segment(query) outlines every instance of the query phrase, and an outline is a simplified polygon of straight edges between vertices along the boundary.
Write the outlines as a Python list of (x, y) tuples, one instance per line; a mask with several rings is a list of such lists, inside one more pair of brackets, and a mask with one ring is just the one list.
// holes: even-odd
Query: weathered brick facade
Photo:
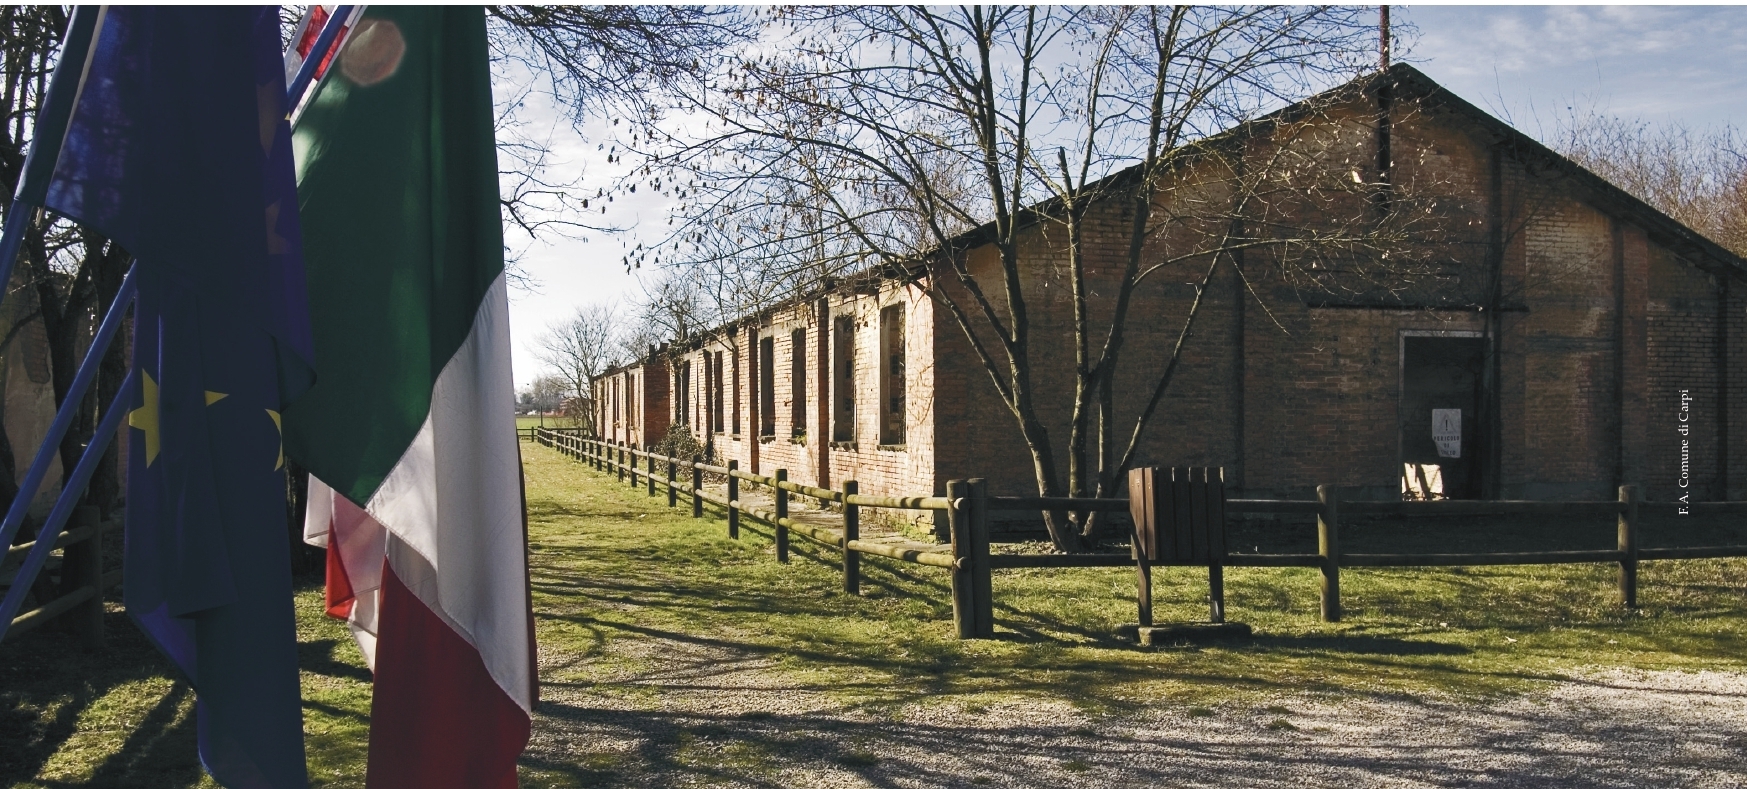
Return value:
[[(1511, 498), (1611, 498), (1619, 484), (1639, 483), (1654, 500), (1743, 498), (1747, 491), (1747, 263), (1442, 90), (1408, 66), (1389, 71), (1395, 90), (1389, 181), (1436, 197), (1438, 270), (1387, 296), (1308, 287), (1262, 256), (1228, 253), (1210, 281), (1176, 373), (1137, 449), (1136, 465), (1221, 465), (1239, 495), (1305, 497), (1316, 484), (1341, 484), (1370, 499), (1401, 496), (1403, 465), (1433, 441), (1421, 400), (1459, 402), (1466, 457), (1444, 462), (1470, 494)], [(675, 422), (701, 429), (720, 457), (763, 472), (786, 467), (792, 479), (831, 487), (854, 478), (867, 493), (937, 493), (947, 479), (980, 476), (999, 494), (1036, 492), (1034, 456), (958, 322), (930, 298), (921, 281), (837, 286), (597, 378), (595, 394), (606, 439), (652, 444)], [(1058, 458), (1065, 457), (1074, 383), (1071, 287), (1060, 225), (1040, 221), (1023, 230), (1019, 271), (1028, 310), (1034, 396)], [(1164, 268), (1136, 288), (1114, 395), (1120, 444), (1144, 407), (1212, 260), (1204, 256)], [(1125, 200), (1092, 205), (1084, 223), (1086, 291), (1095, 327), (1106, 321), (1125, 260), (1130, 226)], [(1325, 155), (1376, 162), (1371, 92), (1322, 115)], [(902, 401), (893, 406), (891, 335), (881, 329), (895, 308), (903, 311)], [(999, 282), (995, 249), (971, 244), (964, 262), (981, 283)], [(1183, 241), (1165, 233), (1148, 241), (1143, 260), (1162, 261)], [(1337, 195), (1315, 209), (1329, 216), (1373, 209)], [(1356, 165), (1353, 179), (1377, 182), (1381, 165)], [(881, 420), (896, 407), (902, 414), (902, 441)], [(1260, 131), (1247, 150), (1282, 144)], [(670, 396), (668, 386), (685, 377), (690, 396)]]

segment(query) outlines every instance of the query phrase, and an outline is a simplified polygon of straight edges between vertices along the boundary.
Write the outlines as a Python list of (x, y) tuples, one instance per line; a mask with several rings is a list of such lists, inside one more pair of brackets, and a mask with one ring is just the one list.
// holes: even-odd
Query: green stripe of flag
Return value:
[(317, 384), (285, 413), (285, 447), (303, 466), (355, 502), (365, 505), (416, 435), (430, 410), (433, 383), (471, 329), (482, 296), (504, 268), (484, 14), (479, 7), (372, 7), (359, 23), (295, 129), (301, 211), (317, 374)]

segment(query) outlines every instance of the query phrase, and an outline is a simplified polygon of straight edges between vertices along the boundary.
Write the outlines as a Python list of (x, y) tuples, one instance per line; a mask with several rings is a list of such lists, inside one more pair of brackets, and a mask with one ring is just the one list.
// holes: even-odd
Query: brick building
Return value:
[[(1348, 485), (1361, 498), (1392, 498), (1429, 489), (1448, 497), (1610, 498), (1619, 483), (1642, 483), (1651, 500), (1747, 498), (1747, 262), (1439, 87), (1410, 66), (1401, 65), (1323, 95), (1311, 124), (1329, 140), (1321, 156), (1348, 155), (1354, 182), (1417, 184), (1437, 205), (1436, 269), (1397, 289), (1309, 288), (1238, 252), (1205, 289), (1195, 331), (1136, 455), (1137, 465), (1221, 465), (1240, 495), (1305, 497), (1316, 484)], [(602, 437), (647, 446), (682, 424), (749, 470), (788, 469), (791, 479), (828, 487), (853, 478), (870, 494), (938, 493), (947, 478), (987, 477), (994, 493), (1018, 495), (1036, 491), (1032, 455), (959, 325), (923, 290), (937, 263), (922, 263), (906, 279), (865, 277), (824, 289), (664, 349), (594, 380)], [(1072, 336), (1059, 241), (1043, 219), (1024, 230), (1021, 283), (1029, 304), (1039, 414), (1062, 444), (1071, 396)], [(1117, 415), (1132, 425), (1195, 297), (1195, 277), (1160, 276), (1136, 292), (1124, 364), (1114, 386)], [(1128, 220), (1122, 200), (1093, 206), (1086, 225), (1086, 275), (1094, 314), (1110, 305), (1096, 294), (1118, 276)], [(1279, 126), (1291, 109), (1221, 136), (1251, 152), (1281, 144)], [(996, 277), (994, 252), (972, 231), (953, 249), (979, 277)], [(1371, 203), (1334, 197), (1316, 210), (1334, 213), (1374, 210)]]

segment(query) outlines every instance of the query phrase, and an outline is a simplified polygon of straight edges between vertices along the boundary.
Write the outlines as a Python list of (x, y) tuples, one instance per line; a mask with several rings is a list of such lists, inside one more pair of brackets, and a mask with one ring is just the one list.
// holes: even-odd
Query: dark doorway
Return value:
[(1403, 497), (1415, 499), (1438, 498), (1477, 499), (1482, 491), (1478, 440), (1483, 434), (1478, 423), (1484, 355), (1484, 338), (1471, 336), (1408, 336), (1402, 337), (1401, 389), (1398, 407)]

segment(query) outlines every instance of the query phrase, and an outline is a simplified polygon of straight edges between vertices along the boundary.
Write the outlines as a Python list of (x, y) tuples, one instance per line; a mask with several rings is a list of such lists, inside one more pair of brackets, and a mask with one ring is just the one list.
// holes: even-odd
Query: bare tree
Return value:
[[(501, 169), (500, 198), (506, 220), (531, 240), (546, 237), (575, 237), (584, 231), (615, 234), (624, 231), (604, 217), (612, 196), (604, 186), (589, 187), (581, 163), (560, 159), (553, 146), (555, 127), (537, 112), (531, 121), (527, 111), (534, 98), (549, 99), (580, 133), (591, 122), (610, 121), (611, 137), (622, 131), (633, 140), (646, 138), (647, 128), (659, 120), (671, 94), (694, 90), (724, 48), (747, 39), (751, 28), (748, 17), (738, 9), (677, 6), (631, 5), (623, 6), (487, 6), (488, 32), (498, 85), (512, 90), (497, 97), (497, 136)], [(513, 246), (508, 274), (524, 288), (535, 284), (521, 272)], [(599, 146), (610, 145), (608, 163), (617, 161), (615, 140), (600, 140)]]
[[(1189, 281), (1201, 295), (1219, 272), (1233, 269), (1240, 280), (1262, 269), (1302, 290), (1396, 292), (1425, 269), (1424, 261), (1398, 252), (1404, 227), (1427, 217), (1407, 184), (1388, 184), (1367, 145), (1373, 127), (1329, 118), (1315, 101), (1260, 120), (1268, 111), (1368, 70), (1375, 40), (1370, 13), (1352, 9), (1163, 7), (1103, 8), (970, 7), (951, 9), (870, 8), (787, 9), (772, 22), (792, 45), (743, 57), (715, 78), (716, 89), (686, 109), (709, 120), (700, 137), (663, 140), (645, 177), (685, 198), (676, 232), (627, 261), (684, 267), (748, 261), (765, 278), (804, 288), (826, 277), (875, 268), (919, 284), (959, 329), (1030, 449), (1039, 494), (1112, 496), (1174, 376), (1204, 301), (1195, 296), (1141, 413), (1117, 413), (1113, 393), (1137, 291), (1151, 280)], [(1089, 285), (1087, 223), (1115, 205), (1126, 228), (1120, 271)], [(1071, 356), (1063, 360), (1032, 318), (1047, 273), (1072, 294)], [(1095, 524), (1046, 512), (1051, 538), (1063, 550), (1085, 549)], [(1072, 381), (1070, 401), (1043, 403), (1039, 378), (1066, 374)], [(1047, 264), (1025, 251), (1040, 244), (1062, 253)], [(993, 263), (972, 264), (970, 247), (994, 248)], [(1050, 424), (1045, 412), (1069, 412), (1066, 424)], [(1328, 103), (1363, 96), (1363, 84)]]
[(712, 60), (729, 46), (747, 40), (753, 32), (752, 20), (737, 9), (694, 6), (488, 6), (494, 55), (552, 75), (553, 90), (579, 123), (604, 115), (616, 115), (637, 124), (659, 115), (664, 95), (689, 89), (713, 66)]
[(1747, 255), (1747, 141), (1734, 127), (1694, 130), (1678, 123), (1659, 125), (1591, 112), (1570, 114), (1560, 125), (1554, 145), (1561, 153), (1736, 254)]
[[(619, 309), (612, 303), (600, 302), (580, 307), (568, 318), (551, 326), (537, 342), (537, 357), (565, 383), (567, 401), (583, 404), (590, 400), (590, 381), (611, 365), (618, 350), (617, 339), (621, 330)], [(590, 409), (580, 408), (577, 412), (581, 418), (580, 426), (590, 430), (594, 427), (589, 419)]]
[(525, 391), (535, 409), (542, 414), (556, 413), (561, 409), (570, 390), (569, 384), (563, 377), (555, 375), (545, 375), (534, 379)]

